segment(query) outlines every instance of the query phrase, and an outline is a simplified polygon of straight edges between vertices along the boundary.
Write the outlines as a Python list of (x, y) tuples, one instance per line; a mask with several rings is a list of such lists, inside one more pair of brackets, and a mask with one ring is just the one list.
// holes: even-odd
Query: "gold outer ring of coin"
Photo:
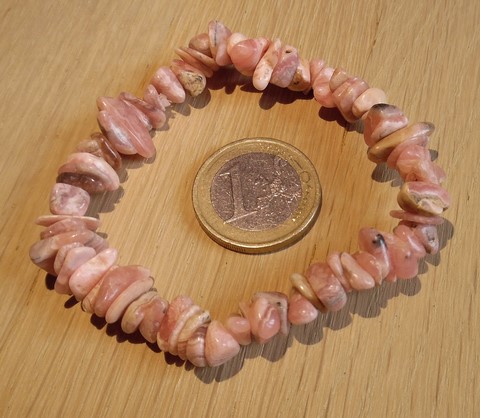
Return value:
[[(214, 241), (228, 249), (242, 253), (257, 254), (277, 251), (293, 244), (303, 238), (315, 222), (320, 212), (322, 197), (321, 185), (315, 169), (311, 162), (301, 151), (289, 144), (272, 138), (255, 137), (238, 140), (228, 144), (218, 150), (206, 160), (199, 170), (194, 182), (192, 194), (193, 205), (198, 220), (203, 229)], [(249, 153), (266, 153), (275, 155), (287, 161), (297, 173), (301, 183), (302, 197), (297, 207), (287, 219), (274, 228), (256, 231), (240, 229), (224, 221), (216, 211), (211, 201), (211, 188), (213, 179), (222, 167), (234, 158)]]

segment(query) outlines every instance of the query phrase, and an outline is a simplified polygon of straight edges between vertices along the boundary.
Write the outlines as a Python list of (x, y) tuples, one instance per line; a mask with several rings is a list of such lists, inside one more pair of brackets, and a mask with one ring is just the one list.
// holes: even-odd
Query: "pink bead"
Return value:
[(118, 189), (120, 182), (117, 174), (113, 168), (104, 160), (91, 154), (82, 152), (76, 152), (78, 153), (73, 153), (68, 156), (66, 162), (58, 170), (58, 174), (67, 173), (75, 173), (90, 176), (97, 179), (102, 186), (102, 189), (106, 191), (112, 191)]
[(346, 82), (350, 77), (346, 71), (346, 70), (340, 67), (337, 67), (334, 71), (332, 75), (329, 83), (329, 87), (332, 93), (339, 88), (342, 84)]
[(68, 244), (61, 247), (56, 254), (53, 266), (57, 277), (62, 267), (65, 260), (65, 258), (70, 249), (78, 247), (83, 247), (81, 246), (83, 245), (78, 242), (75, 242)]
[(261, 344), (265, 344), (269, 340), (275, 336), (280, 331), (281, 321), (279, 312), (266, 298), (260, 297), (251, 302), (241, 302), (239, 305), (243, 315), (247, 318), (250, 324), (252, 334), (257, 342)]
[(50, 194), (50, 210), (52, 214), (83, 216), (88, 209), (90, 201), (90, 195), (84, 190), (78, 187), (62, 183), (55, 183)]
[(234, 315), (226, 319), (225, 323), (225, 327), (228, 331), (236, 340), (240, 345), (247, 345), (251, 343), (251, 328), (248, 319), (240, 316)]
[(160, 129), (164, 125), (166, 120), (166, 116), (164, 110), (149, 103), (141, 99), (130, 93), (126, 92), (122, 92), (119, 97), (122, 100), (132, 105), (141, 112), (146, 115), (151, 126), (156, 129)]
[(194, 366), (199, 367), (205, 367), (208, 365), (205, 356), (205, 341), (207, 330), (207, 326), (204, 326), (197, 329), (187, 342), (186, 353), (187, 358)]
[(387, 97), (384, 91), (381, 89), (373, 87), (374, 88), (370, 87), (356, 98), (354, 102), (352, 107), (352, 111), (353, 115), (357, 118), (361, 118), (369, 111), (372, 106), (382, 103), (387, 103)]
[(227, 50), (228, 39), (232, 32), (221, 22), (217, 21), (211, 21), (208, 25), (208, 32), (210, 47), (211, 54), (215, 61), (219, 66), (224, 66), (228, 65), (232, 63), (228, 55)]
[(297, 49), (288, 45), (286, 45), (281, 48), (279, 55), (279, 58), (277, 63), (273, 70), (270, 82), (272, 84), (284, 88), (288, 87), (292, 81), (300, 61)]
[(248, 76), (252, 76), (256, 67), (269, 45), (269, 41), (265, 38), (257, 38), (255, 39), (245, 39), (235, 44), (231, 49), (229, 53), (234, 66), (242, 74)]
[(77, 300), (83, 300), (88, 294), (98, 283), (106, 272), (114, 265), (118, 257), (118, 251), (113, 248), (109, 248), (100, 252), (78, 268), (75, 271), (71, 276), (69, 282), (70, 289)]
[(155, 154), (155, 147), (149, 132), (148, 119), (144, 113), (140, 111), (134, 106), (130, 106), (124, 100), (108, 97), (99, 97), (97, 100), (97, 105), (100, 111), (105, 111), (110, 117), (110, 127), (116, 128), (106, 132), (107, 136), (115, 147), (113, 138), (116, 134), (117, 138), (120, 131), (122, 138), (126, 138), (125, 141), (131, 143), (139, 155), (146, 158), (152, 158)]
[(121, 266), (114, 269), (110, 269), (105, 275), (95, 300), (94, 311), (97, 316), (104, 318), (108, 310), (118, 296), (134, 282), (141, 279), (150, 277), (150, 271), (142, 266)]
[(177, 353), (179, 357), (183, 360), (188, 360), (187, 352), (187, 348), (189, 339), (193, 336), (196, 331), (200, 328), (208, 325), (211, 321), (210, 313), (208, 311), (204, 311), (200, 309), (197, 313), (189, 317), (181, 329), (178, 335), (177, 344)]
[(382, 274), (382, 270), (381, 266), (379, 262), (373, 255), (369, 253), (364, 251), (360, 251), (353, 254), (353, 258), (355, 259), (362, 269), (369, 273), (372, 277), (377, 285), (381, 284), (383, 279)]
[(156, 89), (160, 93), (165, 95), (170, 102), (177, 103), (184, 103), (186, 96), (185, 91), (180, 82), (171, 69), (167, 67), (160, 67), (155, 73), (152, 78), (151, 83)]
[(180, 60), (173, 60), (171, 63), (171, 68), (173, 72), (180, 82), (185, 91), (192, 97), (196, 97), (201, 94), (204, 90), (206, 86), (206, 79), (205, 75), (201, 71), (194, 67)]
[(187, 309), (182, 312), (177, 319), (175, 325), (171, 331), (168, 340), (168, 351), (174, 355), (178, 355), (178, 339), (182, 330), (189, 320), (193, 318), (199, 314), (203, 314), (203, 310), (197, 305), (192, 305)]
[(209, 366), (214, 367), (221, 365), (234, 357), (240, 352), (240, 346), (238, 343), (219, 321), (212, 321), (208, 327), (205, 339), (205, 357)]
[(252, 81), (254, 86), (257, 90), (263, 91), (267, 87), (269, 82), (270, 82), (273, 71), (278, 62), (281, 47), (281, 43), (280, 39), (274, 39), (270, 44), (267, 50), (255, 68)]
[(414, 232), (416, 236), (422, 243), (427, 253), (432, 254), (436, 254), (439, 250), (440, 245), (438, 235), (437, 229), (435, 225), (418, 225), (414, 228)]
[(89, 246), (88, 244), (93, 240), (96, 234), (92, 231), (86, 229), (84, 230), (80, 230), (62, 233), (39, 241), (35, 243), (31, 246), (29, 254), (32, 262), (42, 269), (53, 275), (55, 275), (54, 267), (53, 266), (55, 257), (59, 249), (63, 246), (74, 242), (78, 242), (84, 245)]
[(368, 146), (372, 146), (381, 139), (389, 135), (394, 132), (407, 126), (408, 120), (401, 110), (393, 105), (385, 104), (376, 104), (368, 111), (364, 120), (364, 138), (365, 142)]
[[(312, 77), (312, 87), (314, 95), (315, 100), (322, 106), (328, 108), (332, 108), (337, 107), (333, 99), (333, 95), (330, 89), (329, 83), (334, 71), (334, 69), (330, 67), (323, 67), (318, 73), (315, 78)], [(311, 64), (311, 72), (315, 70), (315, 66)]]
[[(186, 63), (190, 65), (198, 70), (208, 78), (212, 77), (214, 73), (213, 69), (206, 65), (202, 62), (190, 54), (199, 54), (196, 56), (201, 56), (203, 55), (189, 48), (181, 47), (175, 49), (175, 53)], [(209, 58), (211, 60), (218, 70), (219, 67), (211, 57), (204, 56), (205, 58)]]
[(140, 276), (118, 295), (108, 309), (105, 315), (106, 322), (110, 324), (114, 323), (120, 319), (129, 305), (140, 296), (150, 290), (153, 285), (153, 279), (150, 275), (149, 277), (145, 276)]
[(371, 254), (376, 258), (379, 263), (381, 270), (381, 277), (386, 278), (391, 270), (391, 264), (389, 255), (385, 239), (381, 233), (377, 230), (372, 228), (362, 228), (359, 233), (359, 245), (360, 249)]
[[(402, 178), (406, 181), (423, 181), (438, 184), (444, 179), (441, 172), (438, 171), (435, 164), (431, 160), (430, 152), (425, 147), (418, 145), (411, 145), (404, 147), (396, 162), (396, 167)], [(440, 173), (441, 177), (436, 176)]]
[(149, 103), (157, 109), (161, 109), (164, 113), (171, 104), (170, 102), (164, 94), (158, 92), (155, 87), (150, 83), (145, 90), (143, 98), (145, 102)]
[[(324, 60), (316, 58), (316, 59), (311, 60), (309, 64), (309, 68), (311, 76), (312, 85), (315, 80), (319, 77), (321, 71), (325, 66), (326, 65)], [(321, 82), (329, 82), (331, 76), (327, 79), (322, 79)], [(334, 69), (332, 67), (331, 73), (333, 74)]]
[(78, 268), (97, 254), (94, 249), (90, 247), (86, 247), (82, 246), (78, 247), (75, 246), (69, 250), (66, 254), (54, 286), (56, 292), (62, 294), (73, 294), (69, 286), (69, 281), (71, 276), (77, 268)]
[(306, 94), (311, 90), (311, 84), (310, 65), (308, 60), (304, 58), (300, 58), (300, 60), (292, 80), (287, 89), (294, 91), (300, 91)]
[(330, 268), (327, 263), (314, 263), (307, 269), (306, 274), (307, 279), (315, 293), (325, 307), (330, 311), (337, 311), (341, 309), (345, 306), (347, 298), (345, 291), (336, 277)]
[(126, 310), (122, 318), (121, 325), (122, 329), (125, 333), (130, 334), (136, 331), (140, 326), (140, 331), (143, 337), (148, 341), (152, 343), (156, 343), (156, 336), (160, 326), (168, 307), (168, 302), (159, 296), (156, 290), (150, 290), (142, 295), (130, 304)]
[(341, 261), (345, 276), (346, 276), (352, 288), (359, 291), (369, 289), (375, 287), (375, 282), (372, 276), (358, 264), (354, 257), (344, 251), (340, 256)]
[(400, 279), (409, 279), (415, 277), (418, 273), (418, 258), (417, 258), (409, 245), (394, 234), (386, 233), (384, 235), (386, 244), (387, 244), (393, 271), (394, 271), (396, 277)]
[(343, 116), (348, 122), (354, 122), (357, 118), (352, 111), (353, 104), (358, 97), (369, 88), (368, 84), (363, 80), (357, 77), (350, 77), (336, 89), (333, 92), (333, 99), (336, 105)]
[(235, 32), (236, 33), (232, 33), (228, 39), (227, 44), (227, 52), (230, 57), (231, 57), (232, 51), (235, 45), (239, 44), (238, 43), (248, 39), (245, 35), (241, 33)]
[(91, 229), (86, 226), (85, 222), (78, 218), (67, 218), (53, 224), (45, 229), (40, 233), (40, 238), (45, 239), (62, 233), (82, 230), (87, 229)]
[(327, 256), (326, 262), (346, 292), (349, 292), (353, 289), (344, 274), (343, 267), (340, 258), (340, 252), (333, 252)]
[(271, 306), (273, 306), (278, 312), (280, 320), (280, 333), (286, 336), (289, 332), (289, 323), (287, 318), (288, 312), (288, 299), (286, 295), (280, 292), (258, 292), (254, 294), (252, 300), (254, 301), (259, 298), (263, 298), (267, 300)]
[(391, 168), (396, 168), (398, 158), (405, 148), (413, 145), (417, 145), (426, 148), (428, 144), (429, 140), (429, 135), (420, 135), (418, 136), (413, 136), (406, 139), (395, 147), (391, 152), (387, 159), (387, 165)]
[(288, 318), (291, 324), (297, 325), (306, 324), (311, 322), (315, 320), (318, 316), (318, 310), (303, 296), (299, 292), (294, 292), (289, 301)]
[(189, 309), (193, 304), (193, 302), (190, 297), (181, 295), (175, 298), (170, 304), (166, 313), (165, 317), (162, 322), (160, 326), (159, 331), (157, 335), (157, 343), (160, 349), (165, 352), (169, 351), (169, 345), (168, 343), (170, 335), (174, 329), (178, 320), (183, 312)]
[(401, 210), (390, 210), (390, 215), (395, 218), (414, 224), (439, 225), (443, 223), (444, 219), (439, 216), (426, 216)]
[(212, 57), (209, 45), (209, 37), (207, 33), (202, 33), (193, 37), (189, 42), (189, 47), (198, 51), (208, 56)]
[(43, 215), (35, 219), (34, 223), (41, 226), (49, 227), (58, 222), (68, 219), (75, 219), (80, 220), (86, 225), (87, 229), (93, 230), (93, 231), (97, 229), (100, 225), (100, 220), (97, 218), (85, 216), (56, 215)]
[(417, 259), (421, 259), (426, 255), (426, 251), (423, 245), (414, 232), (411, 228), (405, 225), (399, 225), (394, 228), (394, 234), (402, 240), (408, 244), (414, 255)]

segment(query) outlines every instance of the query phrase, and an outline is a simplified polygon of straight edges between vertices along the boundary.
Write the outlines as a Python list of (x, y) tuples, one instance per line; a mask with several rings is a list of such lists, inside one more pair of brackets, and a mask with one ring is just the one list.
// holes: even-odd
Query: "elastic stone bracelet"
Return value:
[[(427, 145), (435, 126), (426, 122), (410, 124), (401, 110), (387, 103), (386, 93), (377, 88), (371, 88), (361, 78), (350, 76), (344, 69), (327, 67), (319, 58), (309, 61), (300, 57), (297, 50), (277, 39), (249, 38), (239, 33), (233, 33), (219, 21), (211, 21), (207, 32), (193, 37), (188, 46), (175, 49), (181, 59), (157, 70), (141, 99), (129, 93), (122, 93), (116, 98), (102, 97), (97, 100), (100, 131), (81, 142), (60, 168), (50, 195), (50, 215), (38, 217), (36, 224), (46, 227), (30, 250), (30, 257), (34, 263), (55, 277), (55, 291), (75, 297), (86, 312), (105, 318), (107, 324), (119, 321), (125, 334), (139, 331), (146, 341), (157, 344), (162, 351), (169, 352), (200, 367), (221, 365), (238, 354), (241, 346), (255, 341), (263, 345), (279, 333), (287, 335), (291, 324), (305, 324), (315, 320), (319, 311), (338, 311), (345, 306), (348, 292), (370, 289), (386, 281), (414, 278), (417, 274), (419, 261), (428, 253), (434, 254), (440, 249), (436, 226), (444, 222), (440, 216), (450, 203), (449, 195), (440, 185), (445, 177), (444, 171), (432, 161)], [(199, 307), (187, 296), (179, 296), (169, 303), (154, 290), (151, 272), (143, 266), (120, 266), (116, 264), (118, 253), (96, 231), (100, 224), (99, 218), (85, 216), (90, 202), (90, 194), (116, 190), (120, 184), (117, 172), (122, 162), (120, 154), (129, 155), (137, 154), (146, 158), (153, 157), (156, 151), (149, 131), (161, 128), (166, 122), (166, 108), (173, 103), (182, 103), (188, 94), (194, 97), (204, 92), (207, 78), (223, 67), (232, 67), (242, 74), (251, 77), (255, 89), (264, 90), (269, 84), (312, 95), (322, 107), (337, 108), (347, 122), (363, 121), (363, 136), (368, 147), (368, 158), (377, 164), (384, 163), (397, 170), (404, 182), (398, 194), (399, 209), (390, 213), (400, 222), (391, 234), (371, 228), (361, 228), (359, 235), (359, 251), (353, 254), (332, 252), (325, 261), (311, 264), (304, 275), (295, 273), (291, 277), (293, 288), (291, 296), (276, 292), (259, 292), (239, 305), (241, 314), (231, 316), (223, 322), (211, 319), (209, 312)]]

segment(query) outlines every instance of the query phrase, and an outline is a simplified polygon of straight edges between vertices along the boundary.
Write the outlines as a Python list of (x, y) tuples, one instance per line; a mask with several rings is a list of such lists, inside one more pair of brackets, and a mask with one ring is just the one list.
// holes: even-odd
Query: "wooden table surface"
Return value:
[[(480, 2), (471, 0), (335, 1), (166, 1), (2, 0), (0, 8), (0, 126), (1, 138), (0, 305), (0, 416), (58, 416), (289, 417), (480, 417), (479, 364), (480, 343), (478, 242), (480, 197), (479, 158)], [(427, 257), (417, 278), (350, 295), (346, 308), (335, 314), (321, 314), (312, 325), (293, 327), (287, 337), (278, 337), (264, 346), (253, 344), (224, 366), (199, 370), (144, 343), (140, 337), (124, 335), (117, 324), (107, 326), (102, 320), (84, 313), (75, 301), (52, 291), (52, 280), (28, 260), (28, 251), (42, 229), (32, 223), (37, 216), (49, 213), (48, 197), (59, 167), (78, 142), (96, 129), (96, 97), (106, 95), (114, 96), (125, 90), (141, 95), (155, 69), (175, 59), (174, 47), (186, 45), (192, 36), (205, 31), (211, 19), (219, 19), (232, 29), (252, 36), (278, 37), (297, 47), (304, 58), (324, 58), (330, 65), (343, 67), (388, 92), (389, 102), (399, 106), (412, 121), (431, 121), (437, 126), (430, 143), (448, 176), (445, 185), (452, 195), (452, 205), (440, 230), (442, 249), (439, 255)], [(212, 81), (204, 94), (173, 109), (166, 128), (156, 134), (157, 155), (153, 160), (129, 159), (123, 172), (121, 192), (95, 198), (93, 212), (98, 213), (111, 246), (119, 248), (121, 264), (142, 264), (154, 271), (156, 287), (167, 300), (186, 293), (220, 321), (238, 310), (238, 302), (261, 290), (291, 291), (288, 276), (335, 250), (356, 251), (358, 230), (364, 225), (390, 230), (397, 224), (387, 213), (396, 208), (397, 178), (368, 161), (362, 135), (344, 123), (338, 113), (324, 110), (311, 98), (273, 88), (261, 93), (229, 73)], [(258, 136), (275, 137), (299, 147), (316, 165), (325, 197), (318, 222), (304, 239), (284, 251), (258, 256), (236, 254), (210, 241), (197, 223), (191, 203), (191, 187), (198, 168), (213, 151), (237, 139)]]

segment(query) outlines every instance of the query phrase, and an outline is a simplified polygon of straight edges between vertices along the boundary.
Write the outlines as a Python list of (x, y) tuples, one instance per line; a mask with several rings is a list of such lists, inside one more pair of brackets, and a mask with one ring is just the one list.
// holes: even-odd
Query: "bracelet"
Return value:
[[(99, 132), (80, 142), (58, 170), (58, 176), (50, 194), (50, 215), (41, 216), (34, 221), (45, 228), (30, 249), (30, 258), (37, 266), (56, 277), (54, 288), (59, 293), (75, 296), (84, 311), (105, 318), (107, 323), (120, 322), (124, 333), (140, 332), (146, 341), (157, 344), (162, 351), (169, 352), (199, 367), (214, 367), (224, 363), (239, 353), (241, 346), (255, 341), (263, 345), (279, 333), (287, 335), (291, 325), (305, 324), (317, 319), (318, 312), (337, 311), (345, 306), (348, 292), (366, 290), (399, 279), (410, 279), (418, 274), (419, 259), (439, 251), (437, 228), (444, 220), (440, 215), (450, 206), (450, 196), (441, 186), (446, 174), (432, 159), (427, 144), (435, 126), (429, 122), (411, 123), (398, 107), (388, 104), (384, 91), (370, 86), (361, 78), (349, 75), (344, 69), (328, 67), (322, 59), (307, 60), (299, 56), (297, 49), (276, 39), (249, 38), (239, 33), (233, 33), (218, 20), (208, 24), (208, 33), (201, 33), (190, 40), (189, 45), (175, 50), (181, 59), (158, 68), (141, 98), (122, 92), (117, 98), (101, 97), (97, 99)], [(361, 121), (369, 160), (397, 170), (403, 180), (397, 199), (401, 209), (389, 213), (400, 221), (391, 233), (363, 227), (359, 233), (359, 252), (332, 252), (324, 262), (316, 262), (309, 266), (304, 274), (294, 273), (290, 277), (293, 288), (290, 296), (277, 292), (258, 292), (248, 301), (239, 302), (240, 314), (233, 315), (222, 322), (211, 319), (209, 312), (196, 305), (190, 297), (182, 295), (168, 302), (156, 291), (150, 269), (137, 265), (117, 266), (118, 251), (110, 247), (105, 239), (96, 232), (101, 220), (87, 215), (91, 194), (114, 191), (121, 185), (117, 173), (122, 163), (121, 155), (139, 155), (147, 159), (155, 155), (155, 147), (150, 132), (163, 126), (167, 120), (166, 109), (173, 104), (185, 102), (186, 94), (196, 98), (206, 87), (206, 79), (223, 67), (232, 68), (251, 78), (256, 90), (263, 90), (270, 84), (311, 95), (325, 108), (337, 108), (347, 122)]]

